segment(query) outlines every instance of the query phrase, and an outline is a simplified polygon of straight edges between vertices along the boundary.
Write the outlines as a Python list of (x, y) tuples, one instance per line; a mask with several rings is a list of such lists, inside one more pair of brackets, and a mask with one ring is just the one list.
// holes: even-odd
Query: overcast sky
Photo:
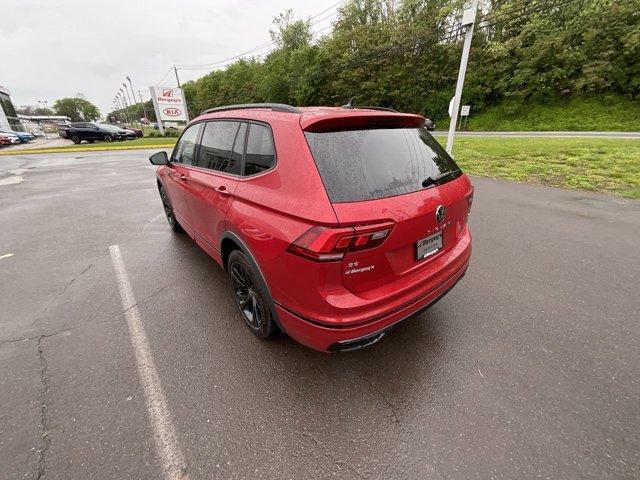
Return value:
[[(222, 0), (111, 0), (107, 2), (89, 2), (85, 0), (1, 0), (0, 15), (0, 84), (11, 91), (14, 106), (36, 105), (37, 100), (47, 100), (50, 105), (57, 99), (82, 93), (99, 107), (104, 116), (112, 107), (112, 100), (127, 75), (131, 76), (134, 88), (141, 90), (144, 100), (149, 98), (148, 86), (159, 82), (172, 64), (193, 65), (212, 63), (243, 52), (269, 41), (269, 28), (274, 17), (288, 9), (292, 9), (296, 18), (313, 16), (336, 4), (338, 0), (246, 0), (242, 1)], [(336, 18), (332, 8), (313, 21), (329, 16), (312, 27), (315, 32), (329, 25)], [(180, 71), (181, 81), (200, 77), (208, 71)], [(175, 86), (175, 78), (172, 74), (163, 84)]]

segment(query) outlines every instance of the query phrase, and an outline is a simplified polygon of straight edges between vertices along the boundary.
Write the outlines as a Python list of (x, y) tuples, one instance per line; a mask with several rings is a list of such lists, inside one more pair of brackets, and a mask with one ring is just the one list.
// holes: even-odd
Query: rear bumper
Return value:
[(349, 351), (361, 348), (375, 343), (397, 324), (424, 311), (446, 295), (464, 276), (468, 267), (469, 261), (467, 260), (462, 267), (435, 288), (418, 296), (410, 302), (392, 310), (388, 315), (354, 325), (342, 325), (330, 326), (318, 323), (310, 319), (303, 318), (283, 306), (276, 304), (275, 309), (281, 327), (293, 338), (307, 347), (317, 350), (327, 352)]

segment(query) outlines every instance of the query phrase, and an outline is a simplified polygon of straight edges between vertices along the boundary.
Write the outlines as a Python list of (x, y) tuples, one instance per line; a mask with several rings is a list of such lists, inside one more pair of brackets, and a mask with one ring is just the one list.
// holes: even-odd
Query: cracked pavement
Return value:
[(254, 338), (239, 321), (224, 272), (188, 239), (171, 233), (161, 211), (147, 151), (5, 156), (1, 160), (0, 214), (0, 479), (159, 479), (161, 473), (108, 247), (119, 244), (191, 479), (218, 478), (362, 478), (367, 479), (572, 478), (640, 478), (640, 239), (640, 202), (475, 177), (476, 195), (471, 220), (474, 242), (472, 265), (465, 279), (430, 311), (396, 328), (377, 345), (358, 352), (330, 356), (308, 350), (282, 335), (269, 343)]

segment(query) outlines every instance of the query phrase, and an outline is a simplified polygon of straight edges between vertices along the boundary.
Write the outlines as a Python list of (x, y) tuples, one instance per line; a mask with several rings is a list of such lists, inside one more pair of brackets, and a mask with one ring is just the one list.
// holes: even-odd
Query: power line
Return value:
[(170, 67), (160, 81), (155, 84), (155, 85), (160, 86), (170, 73), (172, 72), (173, 68), (174, 67)]
[[(212, 63), (191, 65), (177, 65), (175, 66), (181, 70), (196, 70), (211, 69), (224, 63), (232, 61), (276, 44), (274, 40), (270, 40), (251, 49), (224, 59)], [(330, 10), (345, 2), (347, 0), (342, 0), (332, 5), (321, 12), (309, 18), (309, 25), (310, 27), (336, 15), (339, 11), (337, 10), (328, 15), (313, 22), (310, 22)], [(327, 27), (321, 30), (325, 30), (331, 27)], [(313, 34), (318, 32), (311, 32)]]

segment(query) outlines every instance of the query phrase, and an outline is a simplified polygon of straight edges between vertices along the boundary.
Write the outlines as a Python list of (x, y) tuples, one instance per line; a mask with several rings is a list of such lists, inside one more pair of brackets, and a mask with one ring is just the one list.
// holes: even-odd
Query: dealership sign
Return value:
[(150, 89), (158, 120), (163, 121), (188, 121), (188, 116), (186, 110), (183, 93), (180, 88), (172, 88), (152, 86)]

